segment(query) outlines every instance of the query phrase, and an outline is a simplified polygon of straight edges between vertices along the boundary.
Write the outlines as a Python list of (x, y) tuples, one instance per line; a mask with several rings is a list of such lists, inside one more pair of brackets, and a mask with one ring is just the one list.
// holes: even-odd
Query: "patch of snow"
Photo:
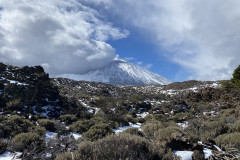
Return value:
[(188, 127), (188, 121), (186, 121), (182, 123), (177, 123), (177, 125), (183, 129), (183, 130)]
[(218, 151), (222, 152), (221, 148), (215, 145), (214, 146)]
[(172, 152), (176, 154), (176, 155), (181, 157), (181, 160), (192, 160), (192, 157), (193, 151), (174, 151)]
[(114, 129), (114, 132), (117, 134), (123, 132), (123, 131), (128, 129), (131, 128), (136, 128), (140, 129), (140, 128), (142, 124), (140, 123), (135, 123), (137, 124), (128, 123), (131, 125), (127, 126), (123, 126), (116, 129)]
[(144, 118), (150, 113), (148, 112), (144, 112), (140, 114), (136, 114), (137, 117), (140, 118)]
[(0, 155), (0, 160), (22, 160), (20, 159), (16, 158), (22, 154), (19, 152), (12, 153), (8, 151), (7, 151), (5, 152), (4, 153)]
[[(79, 102), (85, 107), (90, 109), (86, 112), (93, 113), (95, 114), (93, 115), (96, 115), (100, 109), (96, 107), (92, 107), (83, 102), (83, 100), (79, 100)], [(95, 109), (95, 113), (94, 111)], [(94, 110), (93, 111), (93, 109), (94, 109)]]
[(73, 132), (75, 133), (70, 133), (70, 135), (72, 135), (75, 139), (76, 140), (82, 137), (82, 134), (80, 134)]
[(54, 132), (46, 131), (45, 139), (47, 142), (51, 139), (54, 139), (57, 134), (58, 133)]
[(29, 84), (19, 82), (15, 80), (7, 80), (11, 83), (9, 84), (12, 84), (22, 85), (25, 86)]
[(87, 112), (92, 113), (93, 115), (94, 111), (93, 109), (89, 109), (91, 110), (87, 110)]
[(212, 154), (213, 156), (212, 150), (208, 149), (209, 148), (204, 148), (203, 153), (204, 151), (205, 159), (206, 159), (210, 157)]

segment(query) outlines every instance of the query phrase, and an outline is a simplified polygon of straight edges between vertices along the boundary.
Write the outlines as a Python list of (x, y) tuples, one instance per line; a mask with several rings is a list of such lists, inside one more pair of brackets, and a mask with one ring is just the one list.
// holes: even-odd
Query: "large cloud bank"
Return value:
[(84, 73), (90, 70), (101, 67), (112, 61), (116, 56), (114, 48), (105, 42), (110, 39), (116, 40), (127, 37), (129, 32), (115, 27), (110, 23), (103, 20), (104, 18), (95, 10), (86, 6), (75, 0), (0, 0), (0, 61), (8, 64), (19, 65), (42, 65), (46, 70), (52, 74), (71, 73)]
[(169, 59), (185, 68), (185, 71), (190, 73), (191, 77), (187, 77), (203, 80), (208, 80), (225, 79), (230, 78), (233, 71), (240, 63), (240, 0), (166, 0), (95, 0), (89, 1), (85, 0), (85, 3), (90, 5), (94, 4), (99, 6), (104, 11), (113, 13), (121, 19), (125, 23), (127, 22), (133, 26), (138, 28), (147, 35), (151, 34), (153, 41), (162, 48), (167, 49)]

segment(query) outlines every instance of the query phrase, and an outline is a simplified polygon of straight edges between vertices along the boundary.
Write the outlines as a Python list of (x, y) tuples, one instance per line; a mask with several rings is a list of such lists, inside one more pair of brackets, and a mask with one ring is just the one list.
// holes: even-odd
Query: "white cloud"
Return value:
[(148, 70), (152, 67), (152, 64), (147, 64), (147, 65), (143, 67)]
[(52, 74), (69, 73), (84, 73), (88, 71), (105, 65), (113, 60), (116, 55), (113, 47), (105, 42), (110, 39), (115, 40), (127, 37), (129, 32), (115, 27), (110, 23), (105, 21), (103, 16), (93, 9), (84, 5), (76, 0), (33, 0), (0, 0), (0, 61), (10, 64), (17, 65), (42, 65), (46, 70)]
[(240, 0), (193, 0), (146, 0), (123, 0), (119, 1), (111, 0), (94, 0), (88, 3), (94, 2), (103, 10), (118, 18), (118, 20), (140, 29), (141, 33), (145, 32), (147, 36), (151, 35), (156, 44), (165, 49), (169, 52), (168, 56), (170, 60), (184, 67), (185, 71), (189, 71), (195, 79), (206, 80), (226, 79), (231, 77), (231, 74), (234, 68), (238, 66), (240, 57), (240, 9)]
[(123, 60), (130, 61), (135, 60), (137, 58), (131, 57), (126, 57), (122, 59), (125, 59)]

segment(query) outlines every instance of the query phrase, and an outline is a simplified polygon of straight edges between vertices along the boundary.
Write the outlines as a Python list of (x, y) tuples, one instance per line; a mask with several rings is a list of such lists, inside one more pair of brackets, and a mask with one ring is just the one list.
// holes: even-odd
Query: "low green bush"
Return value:
[(159, 129), (156, 133), (155, 131), (155, 135), (154, 135), (156, 140), (160, 142), (161, 141), (166, 141), (170, 140), (175, 139), (178, 137), (182, 137), (183, 135), (183, 134), (182, 130), (178, 127), (166, 127), (168, 128)]
[(61, 115), (59, 118), (61, 122), (65, 122), (65, 124), (69, 125), (74, 122), (77, 121), (77, 117), (74, 115), (67, 114), (65, 115)]
[(88, 140), (93, 141), (100, 139), (108, 135), (113, 133), (113, 131), (110, 126), (106, 124), (100, 123), (101, 124), (97, 124), (91, 127), (88, 131), (83, 134), (83, 138)]
[(135, 135), (143, 137), (144, 136), (143, 131), (142, 133), (139, 129), (135, 128), (131, 128), (124, 130), (123, 133), (132, 134), (130, 135)]
[(121, 160), (130, 159), (159, 159), (163, 159), (162, 158), (158, 151), (153, 149), (154, 148), (149, 141), (144, 138), (127, 134), (121, 134), (119, 135), (111, 135), (104, 138), (95, 142), (87, 142), (81, 145), (77, 151), (74, 154), (75, 159), (104, 159), (108, 160), (113, 159), (111, 160), (123, 159)]
[(7, 143), (2, 140), (4, 139), (0, 139), (0, 155), (6, 151), (7, 147)]
[(40, 119), (37, 121), (39, 125), (43, 127), (47, 130), (53, 132), (56, 130), (54, 124), (55, 123), (51, 120), (47, 119)]
[(203, 141), (213, 140), (215, 138), (220, 135), (228, 132), (229, 128), (227, 124), (224, 120), (212, 121), (209, 122), (202, 119), (194, 119), (190, 121), (188, 127), (183, 131), (187, 134), (186, 135), (192, 136), (194, 138), (199, 139)]
[(230, 132), (240, 132), (240, 120), (239, 120), (235, 122), (230, 128)]
[(69, 152), (67, 152), (62, 154), (58, 156), (57, 156), (55, 160), (73, 160), (73, 157), (71, 153)]
[(69, 126), (69, 130), (73, 132), (76, 132), (81, 134), (88, 131), (95, 123), (89, 120), (85, 120), (81, 121), (78, 121)]
[(175, 121), (176, 122), (180, 122), (186, 120), (191, 117), (190, 113), (186, 112), (180, 112), (182, 113), (178, 113), (171, 117), (171, 119)]
[(42, 137), (44, 137), (46, 134), (46, 129), (43, 127), (39, 126), (35, 126), (33, 130), (33, 133), (35, 133)]
[(12, 151), (23, 152), (25, 150), (30, 150), (35, 149), (36, 153), (37, 152), (41, 151), (44, 147), (45, 146), (44, 139), (41, 138), (38, 134), (34, 133), (22, 133), (17, 135), (11, 140), (10, 145), (11, 152)]
[(156, 114), (152, 116), (154, 117), (153, 118), (157, 121), (164, 122), (168, 121), (168, 116), (167, 116), (163, 114)]
[(228, 150), (230, 148), (238, 148), (236, 149), (240, 150), (240, 133), (238, 132), (234, 133), (228, 133), (218, 136), (215, 140), (218, 146), (225, 150)]
[(18, 115), (14, 115), (9, 117), (0, 124), (0, 136), (3, 138), (9, 138), (13, 137), (18, 134), (20, 133), (27, 132), (32, 128), (34, 127), (33, 123), (23, 117), (17, 116)]

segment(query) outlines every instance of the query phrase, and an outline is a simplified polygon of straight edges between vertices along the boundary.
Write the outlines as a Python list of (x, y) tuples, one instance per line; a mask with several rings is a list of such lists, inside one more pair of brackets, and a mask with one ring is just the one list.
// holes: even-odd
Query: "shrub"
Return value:
[(195, 150), (192, 155), (192, 160), (205, 160), (204, 152), (199, 150)]
[(91, 127), (87, 132), (83, 134), (83, 138), (88, 139), (86, 140), (94, 141), (98, 139), (102, 138), (112, 133), (113, 133), (113, 131), (110, 127), (110, 126), (106, 124), (100, 123), (101, 124), (97, 124)]
[(154, 133), (159, 130), (162, 126), (160, 122), (155, 121), (151, 121), (149, 122), (148, 122), (144, 125), (142, 127), (144, 135), (150, 139), (153, 139), (154, 137)]
[(65, 114), (67, 115), (62, 115), (59, 117), (61, 122), (64, 122), (68, 125), (76, 121), (77, 121), (77, 117), (75, 115)]
[(200, 119), (195, 119), (190, 121), (188, 126), (184, 131), (186, 134), (191, 136), (194, 138), (201, 139), (202, 141), (206, 141), (212, 139), (213, 139), (220, 135), (228, 132), (228, 126), (224, 120), (223, 120), (208, 122), (205, 121)]
[(212, 121), (214, 122), (209, 122), (204, 124), (201, 128), (201, 134), (202, 138), (200, 138), (204, 141), (209, 139), (213, 139), (222, 134), (227, 133), (228, 129), (228, 125), (223, 121)]
[(237, 148), (239, 151), (240, 147), (240, 133), (238, 132), (234, 133), (229, 133), (218, 136), (215, 140), (218, 146), (219, 146), (223, 149), (226, 150), (230, 148)]
[(4, 72), (6, 70), (7, 66), (5, 64), (1, 63), (0, 64), (0, 73)]
[(39, 125), (43, 127), (47, 130), (53, 132), (56, 130), (54, 124), (55, 123), (51, 120), (47, 119), (40, 119), (37, 121)]
[(33, 130), (33, 132), (37, 134), (42, 137), (46, 135), (46, 129), (45, 128), (40, 126), (36, 126)]
[(88, 142), (81, 145), (77, 151), (75, 153), (75, 159), (137, 159), (161, 159), (160, 153), (159, 155), (157, 151), (156, 151), (152, 149), (151, 143), (145, 139), (141, 137), (125, 134), (122, 134), (118, 135), (111, 135), (107, 137), (92, 143)]
[(240, 132), (240, 120), (237, 121), (230, 127), (230, 131), (233, 132)]
[(59, 121), (54, 121), (54, 127), (56, 132), (61, 135), (68, 135), (69, 134), (69, 130), (67, 129), (66, 125), (62, 123)]
[(94, 125), (94, 122), (88, 120), (84, 120), (82, 121), (78, 121), (69, 126), (69, 130), (73, 132), (76, 132), (81, 134), (88, 131), (90, 128), (91, 127)]
[(156, 121), (152, 120), (154, 121), (149, 121), (141, 127), (143, 130), (144, 135), (148, 138), (150, 139), (154, 139), (155, 137), (155, 133), (160, 129), (166, 128), (169, 127), (177, 127), (176, 123), (172, 121), (166, 122), (160, 122)]
[(232, 83), (233, 81), (234, 87), (238, 87), (236, 88), (240, 87), (240, 65), (234, 70), (233, 74), (233, 78), (231, 79)]
[(65, 152), (67, 153), (62, 154), (58, 156), (57, 156), (55, 160), (73, 160), (73, 157), (71, 153), (69, 152)]
[(130, 135), (135, 135), (143, 137), (144, 135), (139, 129), (135, 128), (130, 128), (128, 129), (123, 131), (123, 133), (132, 134)]
[(168, 128), (159, 129), (155, 134), (155, 139), (157, 139), (159, 141), (163, 141), (175, 139), (178, 137), (181, 137), (183, 134), (180, 128), (176, 127), (166, 127)]
[(1, 139), (0, 140), (0, 155), (6, 151), (7, 147), (7, 143), (5, 142)]
[(36, 153), (37, 152), (41, 151), (44, 147), (44, 139), (40, 138), (41, 137), (37, 134), (35, 133), (23, 133), (16, 135), (11, 141), (10, 146), (10, 150), (13, 151), (23, 152), (25, 150), (30, 150), (35, 149)]
[(153, 118), (158, 121), (163, 122), (169, 121), (168, 120), (168, 116), (167, 116), (163, 114), (157, 114), (153, 115)]
[(188, 112), (183, 113), (183, 112), (179, 113), (178, 113), (174, 115), (171, 119), (175, 121), (175, 122), (179, 122), (183, 121), (187, 119), (191, 116)]
[(224, 88), (233, 88), (234, 86), (233, 82), (229, 80), (226, 80), (221, 82), (221, 87)]
[(26, 132), (30, 131), (28, 130), (33, 127), (33, 123), (28, 120), (22, 117), (15, 115), (14, 115), (9, 117), (1, 123), (3, 124), (1, 125), (0, 126), (1, 130), (3, 135), (1, 136), (5, 137), (3, 138), (12, 137), (20, 133)]

